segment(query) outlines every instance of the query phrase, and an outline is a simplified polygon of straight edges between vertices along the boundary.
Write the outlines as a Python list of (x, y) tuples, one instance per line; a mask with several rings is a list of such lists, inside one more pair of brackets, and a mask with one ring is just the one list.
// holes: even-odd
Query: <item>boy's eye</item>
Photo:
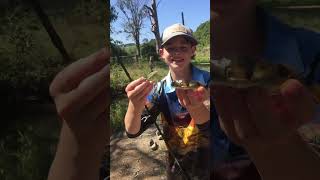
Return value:
[(180, 50), (184, 52), (185, 51), (187, 50), (187, 47), (181, 47)]
[(177, 47), (177, 48), (172, 47), (168, 47), (166, 48), (168, 52), (172, 53), (173, 52), (177, 51), (182, 52), (186, 52), (188, 48), (185, 46), (181, 47)]
[(167, 49), (168, 52), (172, 52), (176, 49), (174, 48), (170, 48), (172, 47), (168, 48)]

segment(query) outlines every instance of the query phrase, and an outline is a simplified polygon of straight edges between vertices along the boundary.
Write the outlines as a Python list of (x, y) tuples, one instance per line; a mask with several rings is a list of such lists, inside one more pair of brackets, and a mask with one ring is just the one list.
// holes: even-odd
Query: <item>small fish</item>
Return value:
[(202, 84), (196, 81), (192, 81), (194, 80), (188, 82), (181, 80), (175, 80), (177, 81), (172, 81), (172, 84), (171, 85), (176, 88), (181, 89), (195, 89), (201, 86), (203, 86)]
[(158, 71), (154, 71), (150, 73), (147, 77), (148, 81), (149, 80), (158, 73)]

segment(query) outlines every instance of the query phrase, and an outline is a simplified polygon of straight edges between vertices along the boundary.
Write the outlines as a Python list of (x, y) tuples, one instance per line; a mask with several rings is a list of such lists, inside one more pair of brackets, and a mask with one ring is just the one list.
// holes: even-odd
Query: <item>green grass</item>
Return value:
[(198, 44), (196, 52), (195, 61), (200, 62), (209, 62), (210, 60), (210, 47), (203, 47), (199, 45)]
[(114, 132), (118, 132), (124, 130), (124, 121), (123, 123), (124, 118), (127, 108), (128, 98), (127, 100), (126, 96), (121, 96), (123, 97), (119, 97), (113, 101), (112, 102), (110, 106), (110, 120), (113, 133)]
[(54, 111), (54, 106), (49, 105), (50, 111), (46, 112), (44, 111), (45, 107), (41, 105), (34, 106), (32, 105), (28, 105), (27, 109), (20, 113), (19, 120), (14, 123), (8, 128), (6, 133), (0, 140), (0, 180), (14, 180), (18, 179), (33, 180), (42, 180), (47, 177), (48, 171), (54, 156), (56, 145), (58, 140), (59, 128), (59, 122), (55, 111)]

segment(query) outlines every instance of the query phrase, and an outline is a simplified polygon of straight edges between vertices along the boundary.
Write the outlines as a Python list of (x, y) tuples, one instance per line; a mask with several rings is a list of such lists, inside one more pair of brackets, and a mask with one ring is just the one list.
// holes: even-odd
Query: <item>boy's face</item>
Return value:
[(159, 53), (161, 57), (169, 67), (172, 70), (181, 70), (185, 68), (189, 68), (192, 56), (196, 54), (195, 53), (196, 47), (191, 45), (192, 44), (188, 41), (187, 41), (185, 37), (181, 36), (176, 36), (168, 41), (164, 46), (164, 47), (159, 50)]

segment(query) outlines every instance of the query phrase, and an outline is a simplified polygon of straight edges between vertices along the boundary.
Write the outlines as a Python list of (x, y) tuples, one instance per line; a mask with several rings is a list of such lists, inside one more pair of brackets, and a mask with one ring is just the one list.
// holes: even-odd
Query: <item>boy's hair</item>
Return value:
[(174, 37), (179, 36), (184, 36), (188, 42), (190, 42), (192, 46), (196, 46), (198, 43), (198, 42), (195, 38), (192, 33), (193, 33), (191, 29), (179, 23), (175, 24), (174, 24), (168, 27), (163, 31), (162, 38), (161, 48), (163, 48), (164, 44)]

